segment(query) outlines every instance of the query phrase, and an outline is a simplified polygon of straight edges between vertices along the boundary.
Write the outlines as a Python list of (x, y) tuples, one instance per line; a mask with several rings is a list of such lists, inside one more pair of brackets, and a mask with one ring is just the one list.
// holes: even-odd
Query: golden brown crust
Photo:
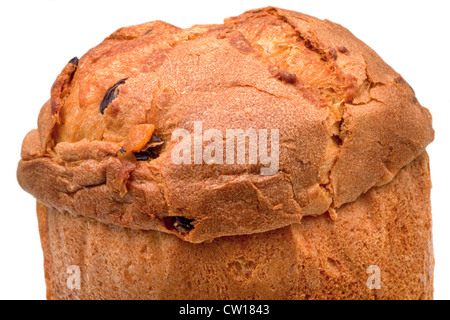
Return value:
[[(162, 232), (137, 230), (102, 224), (95, 220), (38, 204), (38, 217), (45, 261), (45, 270), (49, 299), (433, 299), (433, 254), (431, 230), (430, 186), (428, 156), (424, 152), (404, 168), (388, 184), (373, 188), (355, 201), (337, 209), (338, 219), (333, 221), (328, 215), (304, 217), (301, 224), (294, 224), (280, 229), (249, 235), (223, 237), (199, 244), (187, 242)], [(366, 283), (373, 272), (366, 272), (371, 265), (380, 268), (380, 289), (370, 289)], [(69, 268), (79, 267), (79, 288), (67, 286), (70, 274)]]
[[(38, 126), (41, 150), (37, 151), (36, 131), (26, 136), (18, 171), (18, 179), (22, 187), (48, 206), (121, 226), (172, 233), (189, 242), (201, 242), (223, 236), (259, 233), (295, 224), (309, 215), (334, 214), (340, 207), (355, 201), (371, 188), (389, 183), (399, 171), (419, 155), (433, 138), (430, 115), (418, 102), (408, 84), (368, 47), (344, 28), (331, 22), (280, 9), (270, 7), (251, 11), (225, 21), (223, 25), (196, 26), (183, 30), (159, 21), (118, 30), (82, 57), (77, 65), (69, 63), (55, 81), (50, 99), (41, 110)], [(192, 131), (193, 121), (202, 121), (204, 129), (275, 128), (280, 130), (280, 171), (274, 176), (261, 176), (256, 165), (174, 165), (169, 157), (175, 144), (170, 142), (171, 133), (178, 127)], [(160, 156), (150, 161), (138, 161), (131, 167), (120, 151), (131, 129), (141, 124), (152, 124), (165, 143)], [(168, 228), (164, 220), (175, 215), (194, 220), (194, 229), (187, 234)], [(106, 94), (112, 87), (111, 100), (102, 113), (99, 108)], [(123, 185), (118, 187), (114, 181), (121, 181)]]

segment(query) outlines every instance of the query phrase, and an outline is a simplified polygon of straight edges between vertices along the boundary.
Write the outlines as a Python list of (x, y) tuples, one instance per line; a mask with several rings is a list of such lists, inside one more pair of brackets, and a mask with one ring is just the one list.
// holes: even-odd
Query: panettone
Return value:
[[(18, 170), (18, 182), (38, 200), (37, 210), (44, 257), (48, 299), (431, 299), (433, 295), (433, 258), (431, 224), (429, 164), (425, 148), (434, 138), (429, 111), (421, 106), (410, 86), (371, 49), (340, 25), (294, 12), (270, 7), (250, 11), (217, 25), (197, 25), (184, 30), (160, 21), (119, 29), (79, 59), (72, 59), (57, 78), (51, 90), (51, 98), (40, 111), (37, 130), (30, 131), (24, 140)], [(173, 140), (174, 131), (181, 128), (193, 135), (195, 123), (201, 123), (203, 130), (262, 129), (279, 131), (279, 168), (274, 174), (261, 174), (263, 163), (175, 163), (172, 154), (181, 140)], [(82, 281), (76, 288), (67, 284), (69, 266), (77, 266)], [(379, 270), (380, 282), (376, 287), (368, 285), (373, 265)], [(203, 149), (210, 143), (201, 139)]]

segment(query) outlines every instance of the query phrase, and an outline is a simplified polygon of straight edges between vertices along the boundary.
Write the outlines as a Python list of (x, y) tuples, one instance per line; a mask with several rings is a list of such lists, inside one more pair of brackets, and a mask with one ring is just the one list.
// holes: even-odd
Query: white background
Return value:
[(450, 264), (449, 251), (450, 241), (448, 195), (449, 167), (450, 67), (449, 59), (450, 53), (450, 1), (443, 0), (413, 1), (390, 0), (364, 1), (327, 0), (313, 1), (172, 1), (168, 0), (152, 1), (113, 0), (105, 1), (89, 1), (36, 0), (32, 1), (2, 1), (0, 8), (0, 105), (1, 170), (0, 197), (0, 299), (45, 299), (45, 288), (42, 257), (33, 197), (22, 190), (16, 182), (16, 170), (22, 139), (29, 130), (36, 127), (38, 113), (43, 103), (49, 98), (51, 85), (68, 60), (75, 56), (81, 57), (86, 51), (100, 42), (108, 35), (120, 27), (156, 20), (162, 20), (180, 27), (188, 27), (194, 24), (221, 23), (225, 17), (238, 15), (247, 10), (272, 5), (304, 13), (336, 22), (348, 28), (358, 37), (369, 45), (389, 64), (406, 79), (414, 89), (421, 104), (429, 108), (433, 116), (436, 139), (428, 148), (430, 156), (433, 185), (432, 196), (435, 257), (435, 299), (450, 299)]

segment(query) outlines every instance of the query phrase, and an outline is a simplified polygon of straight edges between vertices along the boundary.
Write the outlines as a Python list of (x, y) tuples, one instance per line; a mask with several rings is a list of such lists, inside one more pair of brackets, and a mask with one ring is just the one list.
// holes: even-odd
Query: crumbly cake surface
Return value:
[[(263, 232), (300, 222), (302, 217), (330, 212), (334, 216), (335, 209), (356, 199), (371, 188), (389, 183), (399, 170), (415, 158), (433, 138), (430, 114), (419, 103), (409, 85), (369, 48), (344, 28), (331, 22), (276, 8), (267, 8), (247, 12), (237, 17), (226, 19), (224, 24), (200, 26), (183, 29), (158, 21), (120, 29), (83, 56), (68, 63), (53, 85), (50, 99), (41, 109), (37, 131), (30, 131), (24, 142), (18, 176), (20, 184), (40, 201), (50, 206), (125, 227), (174, 233), (185, 241), (200, 242), (222, 236)], [(236, 128), (280, 129), (280, 169), (276, 175), (260, 176), (260, 165), (175, 165), (170, 159), (173, 144), (169, 139), (174, 129), (183, 128), (192, 131), (194, 121), (202, 121), (204, 130), (214, 128), (223, 131)], [(123, 156), (121, 150), (126, 143), (134, 148), (142, 147), (146, 131), (141, 130), (144, 124), (151, 125), (163, 142), (156, 156), (146, 161), (136, 161), (133, 155)], [(181, 217), (192, 222), (193, 229), (188, 233), (181, 233), (170, 225), (171, 217)]]
[[(216, 25), (198, 25), (184, 29), (159, 21), (119, 29), (79, 59), (75, 57), (65, 66), (51, 88), (51, 97), (40, 110), (37, 129), (31, 130), (24, 139), (17, 174), (20, 185), (37, 199), (39, 225), (44, 256), (48, 298), (53, 299), (419, 299), (431, 299), (433, 295), (433, 261), (428, 157), (424, 148), (434, 139), (430, 113), (418, 101), (408, 83), (365, 44), (340, 25), (283, 9), (269, 7), (250, 11)], [(179, 127), (193, 133), (194, 121), (201, 121), (203, 130), (258, 129), (279, 130), (280, 166), (275, 175), (260, 175), (261, 164), (174, 164), (170, 155), (178, 143), (170, 141), (173, 131)], [(382, 289), (372, 290), (366, 286), (367, 268), (374, 265), (381, 269)], [(71, 291), (66, 283), (67, 269), (72, 264), (81, 269), (81, 289)]]

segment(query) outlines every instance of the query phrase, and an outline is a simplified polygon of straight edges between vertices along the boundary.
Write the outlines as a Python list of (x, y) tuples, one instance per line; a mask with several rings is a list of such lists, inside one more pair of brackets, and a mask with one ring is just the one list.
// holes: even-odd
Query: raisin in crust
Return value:
[[(237, 17), (226, 19), (222, 25), (201, 25), (183, 29), (158, 21), (120, 29), (79, 59), (71, 60), (57, 78), (51, 90), (51, 99), (41, 108), (37, 130), (32, 130), (25, 138), (18, 170), (18, 180), (22, 187), (46, 206), (103, 223), (139, 230), (150, 230), (174, 234), (184, 241), (198, 243), (226, 236), (248, 235), (295, 226), (308, 216), (324, 216), (339, 219), (340, 209), (353, 203), (370, 190), (390, 183), (402, 169), (421, 155), (434, 136), (429, 112), (420, 105), (409, 85), (372, 50), (340, 25), (291, 11), (271, 7), (247, 12)], [(193, 121), (202, 121), (204, 131), (212, 127), (223, 132), (227, 129), (275, 128), (280, 130), (280, 171), (273, 176), (261, 176), (259, 165), (174, 165), (170, 157), (175, 144), (169, 140), (174, 129), (183, 128), (193, 132)], [(157, 136), (162, 140), (151, 147), (145, 139)], [(137, 161), (134, 154), (140, 152), (149, 155)]]

